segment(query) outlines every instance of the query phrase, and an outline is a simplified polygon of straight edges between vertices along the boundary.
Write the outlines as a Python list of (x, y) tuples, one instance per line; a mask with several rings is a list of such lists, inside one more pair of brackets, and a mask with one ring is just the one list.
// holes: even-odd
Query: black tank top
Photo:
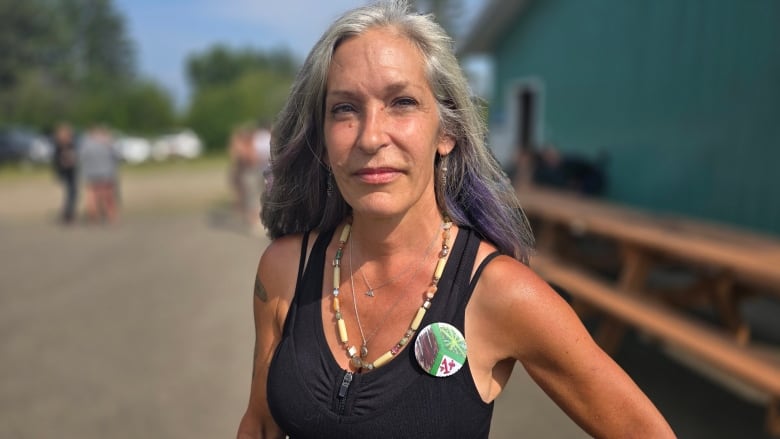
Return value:
[[(424, 372), (415, 359), (413, 346), (407, 348), (386, 365), (368, 373), (351, 373), (342, 369), (335, 360), (325, 338), (320, 304), (326, 251), (334, 230), (318, 236), (304, 272), (303, 267), (307, 245), (304, 240), (295, 294), (285, 321), (282, 338), (274, 354), (268, 375), (267, 390), (268, 404), (274, 420), (291, 439), (320, 438), (358, 439), (375, 438), (488, 438), (493, 406), (482, 401), (471, 376), (468, 360), (460, 371), (447, 378), (434, 377)], [(439, 285), (439, 290), (420, 327), (436, 322), (448, 322), (464, 332), (465, 309), (481, 271), (494, 254), (484, 260), (473, 279), (469, 281), (480, 240), (472, 230), (460, 228)]]

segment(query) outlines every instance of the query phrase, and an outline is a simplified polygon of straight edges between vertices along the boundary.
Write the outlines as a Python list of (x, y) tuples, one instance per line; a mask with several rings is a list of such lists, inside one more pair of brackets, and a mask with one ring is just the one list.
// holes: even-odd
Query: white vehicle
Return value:
[(140, 137), (121, 137), (115, 142), (119, 153), (123, 160), (129, 163), (134, 164), (145, 162), (150, 158), (152, 150), (152, 145), (147, 139)]
[(155, 141), (152, 147), (152, 155), (155, 160), (163, 160), (176, 157), (188, 159), (192, 159), (198, 157), (202, 152), (203, 147), (200, 139), (192, 130), (185, 130), (178, 133), (166, 135), (159, 138)]
[(40, 135), (35, 135), (31, 140), (28, 151), (29, 155), (28, 159), (34, 163), (50, 163), (54, 154), (54, 146), (48, 139)]

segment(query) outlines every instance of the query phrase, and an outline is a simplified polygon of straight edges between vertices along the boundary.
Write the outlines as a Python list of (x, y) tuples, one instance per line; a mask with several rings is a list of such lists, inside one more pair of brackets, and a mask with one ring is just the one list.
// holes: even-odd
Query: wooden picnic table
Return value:
[[(595, 309), (606, 316), (594, 333), (594, 337), (609, 354), (618, 347), (628, 325), (687, 351), (716, 368), (739, 378), (768, 396), (767, 429), (780, 438), (780, 362), (777, 355), (769, 355), (765, 346), (756, 346), (750, 339), (750, 326), (740, 313), (740, 303), (749, 293), (759, 292), (780, 298), (780, 239), (732, 227), (691, 219), (653, 213), (575, 194), (537, 187), (520, 187), (517, 194), (525, 212), (534, 223), (539, 255), (531, 258), (531, 266), (552, 284), (564, 288), (573, 298), (576, 310)], [(652, 272), (671, 263), (685, 268), (696, 277), (691, 287), (675, 290), (673, 297), (676, 305), (707, 302), (721, 319), (719, 327), (700, 320), (683, 308), (667, 306), (671, 302), (659, 300), (648, 281)], [(596, 271), (571, 259), (565, 249), (572, 237), (594, 237), (611, 243), (618, 249), (616, 278), (611, 280), (599, 276)]]
[(529, 215), (541, 218), (546, 222), (557, 223), (579, 233), (589, 233), (611, 238), (626, 246), (641, 248), (657, 253), (666, 254), (697, 265), (705, 265), (713, 268), (731, 272), (742, 280), (764, 287), (780, 296), (780, 239), (730, 227), (680, 217), (664, 216), (622, 206), (595, 199), (548, 189), (536, 188), (520, 189), (519, 195), (523, 208)]

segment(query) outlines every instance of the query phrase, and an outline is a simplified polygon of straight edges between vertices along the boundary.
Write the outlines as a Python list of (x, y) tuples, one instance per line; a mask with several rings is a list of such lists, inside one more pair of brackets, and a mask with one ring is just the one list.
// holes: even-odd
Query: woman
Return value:
[(255, 231), (259, 222), (260, 186), (261, 169), (259, 156), (253, 144), (253, 130), (245, 125), (235, 129), (231, 135), (228, 149), (231, 164), (229, 172), (230, 180), (234, 193), (235, 210), (240, 214), (241, 218), (251, 231)]
[(73, 129), (68, 123), (59, 123), (55, 129), (53, 139), (53, 143), (55, 148), (54, 153), (53, 163), (56, 174), (63, 186), (65, 195), (60, 217), (60, 221), (65, 225), (72, 224), (75, 219), (76, 207), (78, 192), (77, 158), (76, 141)]
[(531, 376), (584, 430), (597, 437), (673, 437), (672, 429), (627, 375), (597, 347), (567, 304), (526, 266), (533, 239), (510, 185), (484, 144), (484, 129), (445, 33), (429, 17), (409, 14), (403, 1), (357, 8), (337, 20), (314, 47), (301, 70), (274, 130), (272, 186), (265, 196), (262, 217), (273, 241), (259, 260), (254, 302), (256, 341), (250, 402), (238, 429), (238, 437), (391, 437), (395, 438), (488, 437), (493, 402), (509, 378), (515, 362), (520, 361)]
[(83, 142), (78, 149), (79, 167), (85, 181), (87, 190), (86, 203), (87, 218), (92, 222), (105, 221), (112, 224), (118, 222), (118, 173), (120, 157), (115, 148), (111, 134), (107, 128), (101, 125), (96, 125), (89, 130)]

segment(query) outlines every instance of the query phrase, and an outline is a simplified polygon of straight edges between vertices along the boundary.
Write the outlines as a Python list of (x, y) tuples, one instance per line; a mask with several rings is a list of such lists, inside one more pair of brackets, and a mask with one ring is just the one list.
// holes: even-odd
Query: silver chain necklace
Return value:
[[(352, 254), (354, 253), (354, 237), (349, 243), (350, 247), (349, 256), (350, 286), (356, 320), (361, 337), (362, 342), (360, 350), (360, 357), (365, 359), (368, 355), (368, 342), (375, 336), (405, 295), (399, 293), (398, 297), (389, 310), (386, 312), (384, 317), (367, 338), (365, 335), (363, 327), (360, 319), (355, 291), (354, 279), (353, 260)], [(407, 281), (402, 288), (402, 292), (406, 290), (416, 274), (425, 263), (428, 258), (432, 246), (439, 234), (438, 227), (433, 239), (427, 249), (424, 257), (413, 274)]]
[[(361, 266), (358, 269), (361, 275), (363, 281), (368, 288), (364, 293), (367, 297), (375, 297), (375, 292), (384, 287), (392, 284), (396, 281), (407, 275), (413, 263), (412, 262), (399, 274), (387, 281), (375, 287), (371, 286)], [(424, 252), (424, 256), (422, 260), (411, 274), (409, 278), (414, 278), (427, 260), (430, 254), (431, 249), (436, 241), (437, 236), (435, 234), (434, 237)], [(350, 244), (350, 250), (352, 253), (354, 246), (353, 248), (354, 237)]]

